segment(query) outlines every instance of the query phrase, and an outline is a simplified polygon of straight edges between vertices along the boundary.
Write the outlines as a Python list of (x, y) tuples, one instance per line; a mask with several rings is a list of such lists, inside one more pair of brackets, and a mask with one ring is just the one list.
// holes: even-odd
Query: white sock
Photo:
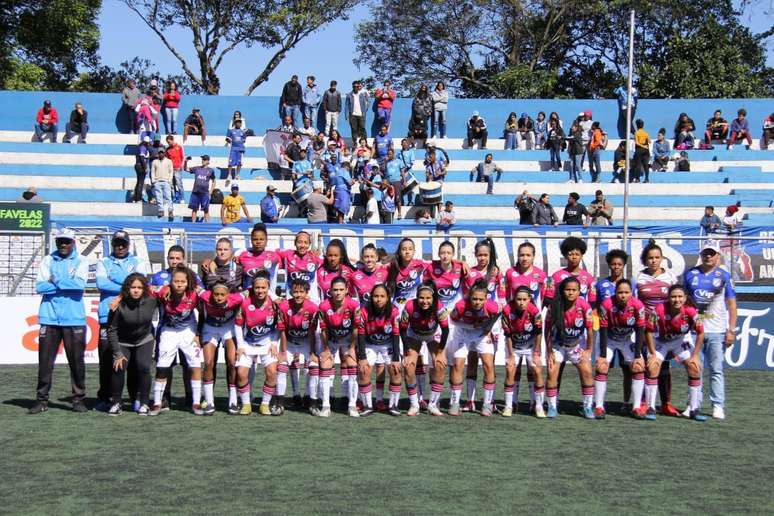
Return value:
[(642, 395), (645, 387), (644, 373), (633, 373), (632, 378), (631, 396), (630, 400), (626, 400), (634, 407), (639, 407), (642, 399)]
[(360, 399), (362, 403), (365, 408), (372, 408), (373, 404), (372, 399), (372, 389), (371, 384), (367, 384), (369, 385), (359, 386), (359, 391)]
[(308, 371), (307, 382), (307, 388), (308, 394), (311, 400), (318, 400), (318, 392), (320, 380), (320, 374), (319, 367), (310, 367)]
[(477, 378), (466, 378), (466, 393), (468, 402), (475, 401), (476, 399), (476, 388)]
[(163, 394), (166, 386), (166, 380), (161, 381), (157, 379), (154, 383), (153, 392), (153, 401), (154, 405), (161, 406)]
[(556, 408), (557, 406), (557, 396), (553, 396), (549, 395), (547, 398), (549, 408)]
[(228, 388), (228, 396), (229, 394), (228, 402), (229, 406), (238, 404), (237, 403), (237, 389), (235, 385), (229, 385)]
[(462, 386), (461, 384), (459, 385), (452, 385), (451, 388), (451, 401), (450, 399), (451, 404), (459, 404), (461, 395)]
[(607, 374), (596, 374), (594, 382), (594, 401), (595, 407), (603, 407), (605, 399), (606, 394), (607, 382)]
[(584, 408), (591, 407), (593, 406), (594, 392), (594, 387), (592, 386), (586, 387), (582, 386), (582, 390), (583, 404)]
[(239, 395), (242, 405), (246, 406), (251, 404), (251, 386), (252, 385), (248, 384), (244, 387), (239, 389)]
[(193, 378), (190, 382), (191, 386), (192, 394), (193, 405), (199, 405), (201, 402), (202, 384), (201, 380), (193, 380)]
[(284, 396), (286, 392), (287, 376), (287, 364), (281, 364), (278, 367), (277, 379), (276, 394), (278, 396)]
[(443, 384), (431, 383), (431, 391), (429, 405), (432, 406), (437, 407), (437, 405), (443, 390)]
[[(655, 409), (656, 405), (656, 401), (658, 390), (658, 378), (653, 379), (647, 378), (645, 384), (645, 389), (646, 401), (649, 408)], [(636, 402), (636, 398), (634, 398), (635, 404), (635, 408), (638, 406)]]
[(273, 387), (267, 386), (264, 382), (263, 390), (263, 394), (261, 402), (261, 405), (266, 405), (267, 407), (270, 403), (274, 393), (277, 387)]
[(398, 406), (401, 393), (401, 386), (399, 385), (396, 386), (391, 384), (389, 392), (389, 407), (393, 408), (397, 408)]
[(493, 403), (495, 392), (496, 383), (488, 383), (484, 382), (484, 402), (486, 406), (490, 406)]
[(425, 399), (425, 396), (427, 392), (427, 377), (425, 365), (420, 368), (418, 365), (417, 370), (416, 378), (418, 391), (418, 399), (421, 400)]
[(540, 388), (535, 390), (534, 395), (535, 406), (538, 407), (543, 407), (545, 395), (545, 391), (544, 388)]
[(333, 384), (333, 374), (334, 370), (332, 369), (322, 372), (319, 381), (320, 396), (322, 401), (322, 408), (330, 408), (331, 404), (330, 397), (331, 399), (331, 392)]
[(210, 406), (214, 405), (214, 382), (210, 381), (208, 382), (203, 382), (203, 390), (205, 402)]
[(514, 396), (514, 386), (510, 385), (505, 385), (504, 390), (504, 404), (507, 409), (513, 406)]
[(690, 377), (688, 381), (689, 385), (689, 405), (692, 410), (698, 410), (701, 408), (702, 394), (702, 385), (701, 378), (694, 379)]

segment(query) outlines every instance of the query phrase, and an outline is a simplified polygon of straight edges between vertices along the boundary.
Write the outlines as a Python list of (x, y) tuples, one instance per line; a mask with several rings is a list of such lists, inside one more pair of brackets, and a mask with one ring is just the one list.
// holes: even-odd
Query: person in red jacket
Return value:
[(45, 100), (42, 108), (37, 111), (36, 122), (34, 129), (35, 133), (35, 140), (41, 142), (45, 133), (51, 133), (51, 143), (55, 143), (57, 141), (58, 121), (58, 114), (55, 108), (53, 108), (50, 100)]
[(377, 102), (377, 109), (378, 117), (381, 121), (381, 125), (387, 126), (389, 132), (391, 120), (391, 113), (393, 106), (393, 104), (397, 97), (395, 90), (391, 88), (391, 80), (385, 80), (383, 88), (376, 89), (375, 98)]
[(187, 163), (183, 146), (175, 142), (173, 135), (167, 135), (166, 139), (167, 145), (167, 157), (172, 161), (174, 173), (173, 184), (173, 203), (181, 203), (184, 199), (184, 194), (182, 176), (182, 172), (187, 169)]
[(174, 81), (169, 81), (165, 92), (163, 96), (164, 120), (165, 131), (169, 134), (175, 135), (176, 133), (178, 117), (179, 107), (181, 96)]

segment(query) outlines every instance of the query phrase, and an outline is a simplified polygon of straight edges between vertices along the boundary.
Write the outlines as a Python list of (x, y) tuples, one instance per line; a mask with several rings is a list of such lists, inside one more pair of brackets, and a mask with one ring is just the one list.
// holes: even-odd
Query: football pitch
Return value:
[[(328, 420), (289, 410), (281, 417), (227, 416), (221, 370), (216, 390), (219, 411), (214, 417), (198, 417), (178, 409), (147, 419), (126, 411), (118, 418), (94, 411), (82, 415), (69, 412), (69, 378), (66, 365), (56, 368), (49, 412), (35, 416), (25, 414), (34, 394), (36, 367), (4, 366), (0, 368), (0, 473), (0, 514), (162, 513), (259, 514), (617, 514), (771, 514), (774, 510), (774, 451), (771, 373), (748, 371), (727, 371), (727, 420), (702, 423), (662, 416), (655, 422), (639, 421), (610, 414), (604, 421), (586, 421), (576, 413), (580, 395), (576, 371), (567, 368), (562, 385), (560, 415), (556, 420), (538, 420), (521, 412), (510, 418), (480, 416), (395, 418), (382, 413), (358, 421), (338, 412)], [(610, 371), (608, 412), (616, 412), (621, 395), (620, 370)], [(673, 368), (674, 399), (681, 408), (687, 392), (684, 372)], [(87, 367), (89, 406), (96, 391), (97, 367)], [(172, 396), (183, 396), (180, 369), (176, 369)], [(502, 400), (502, 371), (498, 371), (498, 400)], [(253, 392), (259, 394), (262, 380), (259, 373)], [(523, 376), (521, 401), (527, 391)]]

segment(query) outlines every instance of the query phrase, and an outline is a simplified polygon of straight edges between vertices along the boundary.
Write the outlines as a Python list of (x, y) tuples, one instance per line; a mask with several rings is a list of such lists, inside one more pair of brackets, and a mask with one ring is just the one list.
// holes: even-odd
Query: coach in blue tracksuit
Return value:
[(29, 410), (29, 414), (38, 414), (47, 410), (53, 370), (60, 342), (64, 341), (64, 347), (70, 370), (73, 399), (71, 408), (76, 412), (87, 412), (84, 402), (85, 392), (85, 370), (84, 355), (86, 344), (86, 316), (82, 299), (88, 276), (88, 262), (75, 251), (74, 233), (66, 228), (55, 236), (56, 251), (44, 257), (41, 263), (36, 280), (36, 290), (42, 297), (38, 318), (40, 326), (39, 335), (39, 357), (36, 402)]
[[(147, 262), (129, 253), (130, 245), (130, 236), (126, 231), (118, 230), (111, 237), (111, 254), (98, 262), (96, 268), (96, 284), (100, 294), (98, 313), (100, 327), (98, 352), (99, 360), (99, 389), (97, 395), (99, 400), (98, 409), (107, 410), (111, 403), (111, 383), (113, 363), (112, 353), (107, 335), (110, 304), (116, 296), (120, 293), (123, 282), (129, 274), (138, 273), (149, 275), (151, 271)], [(136, 385), (134, 376), (130, 375), (128, 379), (128, 388), (130, 395), (136, 394)]]

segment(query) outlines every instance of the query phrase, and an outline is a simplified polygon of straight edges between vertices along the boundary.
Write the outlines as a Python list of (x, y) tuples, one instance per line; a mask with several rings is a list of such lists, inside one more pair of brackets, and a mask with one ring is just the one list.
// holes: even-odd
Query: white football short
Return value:
[(265, 368), (272, 364), (277, 362), (277, 358), (271, 355), (270, 349), (272, 345), (277, 345), (276, 341), (269, 339), (265, 339), (258, 345), (244, 345), (239, 347), (238, 351), (242, 351), (242, 353), (237, 361), (236, 366), (250, 368), (254, 364), (260, 364)]
[(689, 359), (693, 353), (694, 345), (692, 342), (684, 340), (682, 336), (678, 338), (670, 341), (665, 341), (655, 340), (655, 354), (659, 360), (663, 361), (667, 355), (671, 352), (677, 361), (681, 362)]
[(220, 326), (213, 326), (205, 324), (201, 333), (201, 343), (203, 347), (206, 344), (211, 344), (225, 346), (225, 341), (231, 339), (235, 339), (234, 330), (234, 325), (232, 321), (231, 323)]
[(170, 367), (173, 363), (179, 351), (185, 355), (188, 366), (192, 368), (197, 368), (201, 367), (202, 359), (202, 351), (200, 347), (195, 345), (194, 341), (196, 334), (193, 328), (189, 327), (179, 329), (173, 328), (163, 328), (160, 333), (157, 362), (157, 367)]
[(574, 365), (576, 365), (581, 361), (582, 355), (586, 348), (579, 343), (577, 345), (571, 346), (553, 345), (553, 352), (554, 360), (558, 363), (564, 362), (565, 360)]

